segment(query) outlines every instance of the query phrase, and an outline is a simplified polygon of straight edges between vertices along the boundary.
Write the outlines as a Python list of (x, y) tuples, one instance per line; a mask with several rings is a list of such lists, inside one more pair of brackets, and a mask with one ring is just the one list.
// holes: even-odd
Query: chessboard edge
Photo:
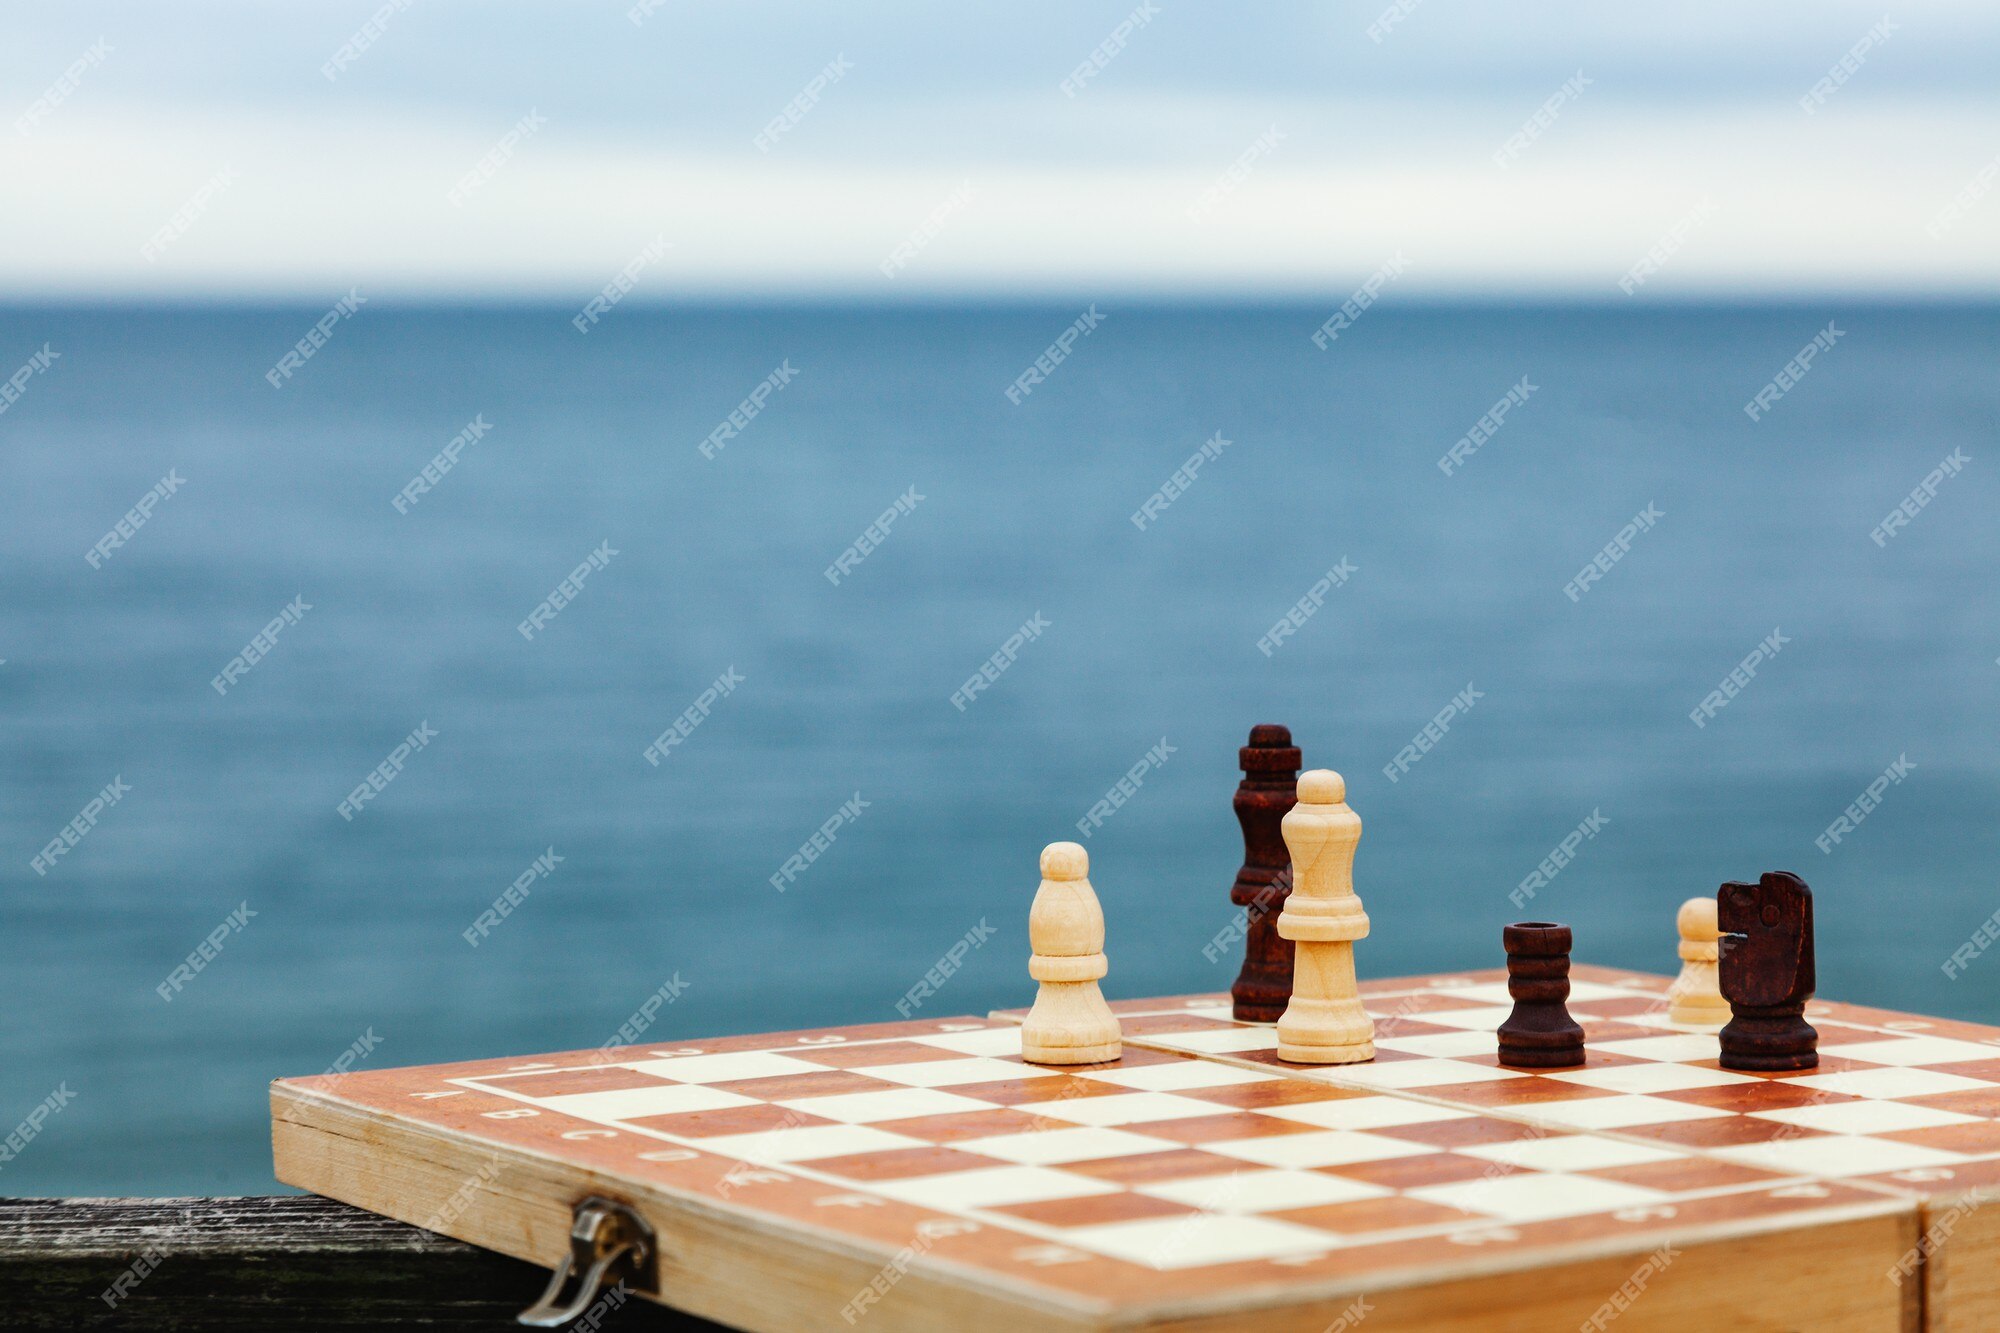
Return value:
[[(271, 1087), (274, 1167), (279, 1182), (551, 1270), (567, 1245), (573, 1204), (594, 1191), (644, 1209), (659, 1233), (706, 1242), (684, 1244), (683, 1254), (705, 1247), (719, 1252), (710, 1263), (681, 1265), (702, 1272), (706, 1288), (727, 1288), (726, 1269), (757, 1247), (717, 1245), (720, 1234), (739, 1235), (785, 1253), (775, 1268), (748, 1269), (734, 1287), (766, 1295), (773, 1270), (797, 1278), (821, 1267), (847, 1269), (843, 1284), (857, 1291), (899, 1261), (902, 1251), (895, 1245), (793, 1220), (779, 1226), (753, 1209), (728, 1209), (698, 1195), (599, 1171), (532, 1147), (487, 1140), (279, 1079)], [(1030, 1318), (1052, 1333), (1086, 1333), (1113, 1328), (1126, 1311), (1050, 1289), (997, 1280), (990, 1273), (920, 1255), (900, 1270), (899, 1285), (918, 1280), (905, 1294), (921, 1300), (927, 1285), (946, 1306), (972, 1293), (997, 1301), (1009, 1321), (989, 1325), (997, 1333)], [(354, 1186), (368, 1171), (412, 1166), (448, 1171), (460, 1182), (439, 1207), (405, 1206), (379, 1192)], [(668, 1246), (662, 1245), (646, 1282), (632, 1287), (647, 1299), (705, 1317), (727, 1321), (751, 1319), (743, 1328), (791, 1329), (793, 1322), (760, 1323), (730, 1300), (682, 1304), (689, 1292), (678, 1286), (672, 1301), (660, 1295)], [(506, 1194), (495, 1185), (510, 1186), (515, 1202), (539, 1205), (540, 1214), (512, 1227), (467, 1223), (481, 1193)], [(446, 1166), (453, 1155), (473, 1156), (511, 1167), (511, 1179)], [(314, 1170), (314, 1146), (353, 1145), (341, 1169)], [(343, 1116), (360, 1128), (384, 1129), (408, 1146), (384, 1148), (336, 1123)], [(987, 1329), (973, 1308), (950, 1311), (960, 1329), (978, 1333)], [(888, 1333), (902, 1324), (870, 1321)], [(911, 1330), (933, 1327), (920, 1319)]]

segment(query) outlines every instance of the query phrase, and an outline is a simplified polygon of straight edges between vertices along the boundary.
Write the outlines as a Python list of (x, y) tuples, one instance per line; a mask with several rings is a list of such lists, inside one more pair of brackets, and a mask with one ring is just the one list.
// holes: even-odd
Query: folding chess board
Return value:
[(2000, 1030), (1816, 1002), (1821, 1067), (1789, 1075), (1735, 1074), (1716, 1065), (1714, 1037), (1667, 1021), (1662, 978), (1578, 967), (1570, 1007), (1590, 1042), (1583, 1068), (1525, 1073), (1497, 1066), (1492, 1032), (1509, 1010), (1502, 972), (1364, 983), (1379, 1054), (1367, 1065), (1307, 1067), (1277, 1063), (1273, 1028), (1233, 1022), (1224, 996), (1120, 1002), (1124, 1058), (1067, 1072), (1022, 1064), (1012, 1013), (279, 1081), (273, 1088), (274, 1142), (281, 1180), (551, 1267), (567, 1249), (573, 1206), (590, 1195), (617, 1199), (646, 1218), (659, 1242), (634, 1287), (665, 1303), (745, 1329), (1058, 1329), (1405, 1329), (1686, 1328), (1727, 1315), (1743, 1328), (2000, 1327), (2000, 1224), (1978, 1208), (2000, 1185)]

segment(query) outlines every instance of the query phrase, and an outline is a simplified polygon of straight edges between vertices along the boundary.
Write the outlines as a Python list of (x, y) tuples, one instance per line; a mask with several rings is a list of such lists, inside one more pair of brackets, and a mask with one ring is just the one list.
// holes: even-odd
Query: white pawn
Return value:
[(1373, 1059), (1373, 1022), (1361, 1005), (1353, 963), (1353, 942), (1368, 935), (1370, 922), (1352, 886), (1352, 866), (1361, 833), (1361, 820), (1344, 802), (1344, 780), (1335, 771), (1320, 769), (1300, 774), (1296, 803), (1280, 825), (1295, 871), (1292, 891), (1276, 924), (1277, 934), (1296, 943), (1292, 998), (1277, 1025), (1279, 1059), (1295, 1063), (1344, 1064)]
[(1677, 914), (1677, 927), (1680, 937), (1679, 954), (1684, 966), (1669, 991), (1670, 1000), (1669, 1019), (1674, 1023), (1717, 1030), (1731, 1019), (1732, 1009), (1719, 990), (1719, 954), (1718, 903), (1714, 897), (1696, 897), (1685, 902)]
[(1041, 882), (1032, 905), (1029, 926), (1032, 951), (1029, 974), (1041, 984), (1035, 1002), (1022, 1027), (1022, 1055), (1027, 1062), (1045, 1065), (1082, 1065), (1117, 1060), (1121, 1052), (1121, 1030), (1097, 983), (1109, 970), (1104, 951), (1105, 925), (1101, 907), (1088, 878), (1087, 850), (1072, 841), (1048, 844), (1040, 855)]

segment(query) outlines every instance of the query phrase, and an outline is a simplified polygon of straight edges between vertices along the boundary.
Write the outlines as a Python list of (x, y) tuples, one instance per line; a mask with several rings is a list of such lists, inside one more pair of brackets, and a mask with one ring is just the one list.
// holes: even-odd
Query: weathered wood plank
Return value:
[[(0, 1308), (8, 1330), (295, 1330), (306, 1333), (375, 1329), (518, 1331), (513, 1316), (536, 1297), (548, 1277), (544, 1270), (320, 1197), (0, 1200)], [(678, 1315), (636, 1297), (603, 1317), (602, 1326), (632, 1333), (720, 1333), (720, 1326)]]

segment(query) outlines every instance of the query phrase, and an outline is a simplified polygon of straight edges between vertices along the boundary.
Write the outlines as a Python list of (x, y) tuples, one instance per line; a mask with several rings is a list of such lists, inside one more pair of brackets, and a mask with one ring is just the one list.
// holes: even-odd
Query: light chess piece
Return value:
[(1292, 890), (1276, 924), (1278, 935), (1295, 943), (1292, 997), (1277, 1025), (1279, 1059), (1294, 1063), (1343, 1064), (1373, 1059), (1373, 1022), (1360, 1003), (1353, 962), (1353, 943), (1369, 934), (1369, 919), (1352, 886), (1352, 866), (1361, 833), (1361, 820), (1345, 803), (1344, 779), (1332, 770), (1318, 769), (1301, 774), (1296, 789), (1297, 802), (1283, 818), (1282, 830), (1294, 870)]
[(1030, 974), (1040, 985), (1036, 1000), (1022, 1027), (1022, 1056), (1030, 1064), (1065, 1066), (1100, 1063), (1120, 1058), (1122, 1030), (1100, 991), (1099, 980), (1107, 974), (1104, 916), (1088, 876), (1088, 852), (1076, 842), (1056, 842), (1045, 847), (1040, 858), (1041, 882), (1031, 908), (1029, 928), (1031, 944)]
[(1731, 1018), (1731, 1010), (1720, 989), (1718, 967), (1719, 937), (1717, 900), (1712, 897), (1695, 897), (1684, 903), (1678, 912), (1679, 954), (1684, 966), (1669, 991), (1669, 1020), (1677, 1024), (1719, 1030)]

